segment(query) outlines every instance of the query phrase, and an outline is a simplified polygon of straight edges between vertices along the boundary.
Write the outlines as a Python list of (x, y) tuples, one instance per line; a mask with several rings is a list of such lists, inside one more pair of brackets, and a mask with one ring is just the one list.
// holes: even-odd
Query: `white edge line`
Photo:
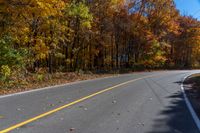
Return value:
[(3, 98), (14, 96), (25, 94), (33, 92), (36, 92), (45, 90), (52, 89), (56, 88), (61, 87), (72, 85), (79, 84), (79, 83), (83, 83), (91, 81), (96, 81), (109, 78), (113, 78), (126, 75), (130, 75), (128, 74), (117, 74), (113, 76), (102, 77), (93, 79), (92, 79), (83, 80), (72, 82), (67, 83), (58, 85), (51, 86), (40, 88), (36, 89), (38, 88), (31, 90), (29, 90), (21, 92), (14, 93), (12, 94), (0, 95), (0, 99)]
[(186, 94), (183, 84), (186, 79), (192, 75), (194, 74), (191, 74), (191, 75), (184, 77), (184, 78), (181, 84), (181, 88), (185, 101), (188, 108), (195, 122), (197, 127), (198, 127), (198, 128), (200, 132), (200, 121), (197, 115), (192, 106), (192, 105), (189, 100)]
[[(82, 83), (93, 81), (96, 81), (109, 78), (113, 78), (121, 76), (125, 76), (135, 74), (137, 74), (141, 72), (136, 72), (134, 73), (122, 74), (118, 74), (105, 77), (101, 77), (92, 79), (89, 79), (77, 81), (66, 83), (57, 85), (49, 86), (41, 88), (38, 88), (30, 90), (20, 92), (12, 93), (13, 94), (0, 95), (0, 99), (8, 97), (20, 95), (29, 93), (34, 92), (36, 92), (50, 89), (54, 89), (60, 87), (68, 86), (77, 84)], [(152, 71), (155, 72), (157, 71)]]

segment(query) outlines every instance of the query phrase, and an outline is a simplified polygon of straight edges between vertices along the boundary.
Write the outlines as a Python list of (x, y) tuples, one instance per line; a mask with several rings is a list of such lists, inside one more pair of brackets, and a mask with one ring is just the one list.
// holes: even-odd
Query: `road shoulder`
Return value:
[(192, 75), (185, 77), (182, 83), (181, 82), (181, 87), (183, 92), (186, 103), (191, 114), (199, 130), (200, 130), (200, 102), (199, 104), (200, 98), (200, 74), (192, 74)]

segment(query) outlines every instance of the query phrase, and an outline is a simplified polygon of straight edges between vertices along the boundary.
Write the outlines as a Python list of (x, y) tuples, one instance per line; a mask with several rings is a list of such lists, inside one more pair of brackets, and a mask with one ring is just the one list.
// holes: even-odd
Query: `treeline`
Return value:
[(57, 71), (73, 71), (82, 70), (87, 71), (106, 70), (133, 69), (131, 70), (144, 69), (169, 68), (186, 68), (199, 67), (200, 63), (200, 38), (199, 34), (200, 28), (200, 22), (190, 17), (180, 15), (175, 6), (173, 0), (131, 0), (127, 1), (123, 0), (0, 0), (0, 62), (1, 72), (4, 76), (9, 75), (13, 71), (34, 72), (41, 68), (46, 69), (50, 73)]

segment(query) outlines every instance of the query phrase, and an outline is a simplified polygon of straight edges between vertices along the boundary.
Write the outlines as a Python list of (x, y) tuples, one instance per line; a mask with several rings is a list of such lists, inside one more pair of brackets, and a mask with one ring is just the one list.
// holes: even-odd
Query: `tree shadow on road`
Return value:
[(168, 106), (158, 114), (158, 116), (154, 121), (152, 127), (152, 131), (145, 132), (148, 133), (199, 133), (199, 132), (194, 122), (186, 105), (182, 94), (181, 92), (178, 92), (166, 98), (172, 99), (171, 100), (170, 106)]

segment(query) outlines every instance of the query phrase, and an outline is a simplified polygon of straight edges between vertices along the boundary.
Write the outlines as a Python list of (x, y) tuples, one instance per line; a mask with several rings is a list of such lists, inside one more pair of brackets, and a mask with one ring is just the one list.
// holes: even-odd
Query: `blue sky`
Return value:
[(191, 15), (195, 18), (199, 18), (197, 19), (200, 20), (200, 0), (175, 0), (176, 5), (177, 9), (179, 9), (182, 15)]

